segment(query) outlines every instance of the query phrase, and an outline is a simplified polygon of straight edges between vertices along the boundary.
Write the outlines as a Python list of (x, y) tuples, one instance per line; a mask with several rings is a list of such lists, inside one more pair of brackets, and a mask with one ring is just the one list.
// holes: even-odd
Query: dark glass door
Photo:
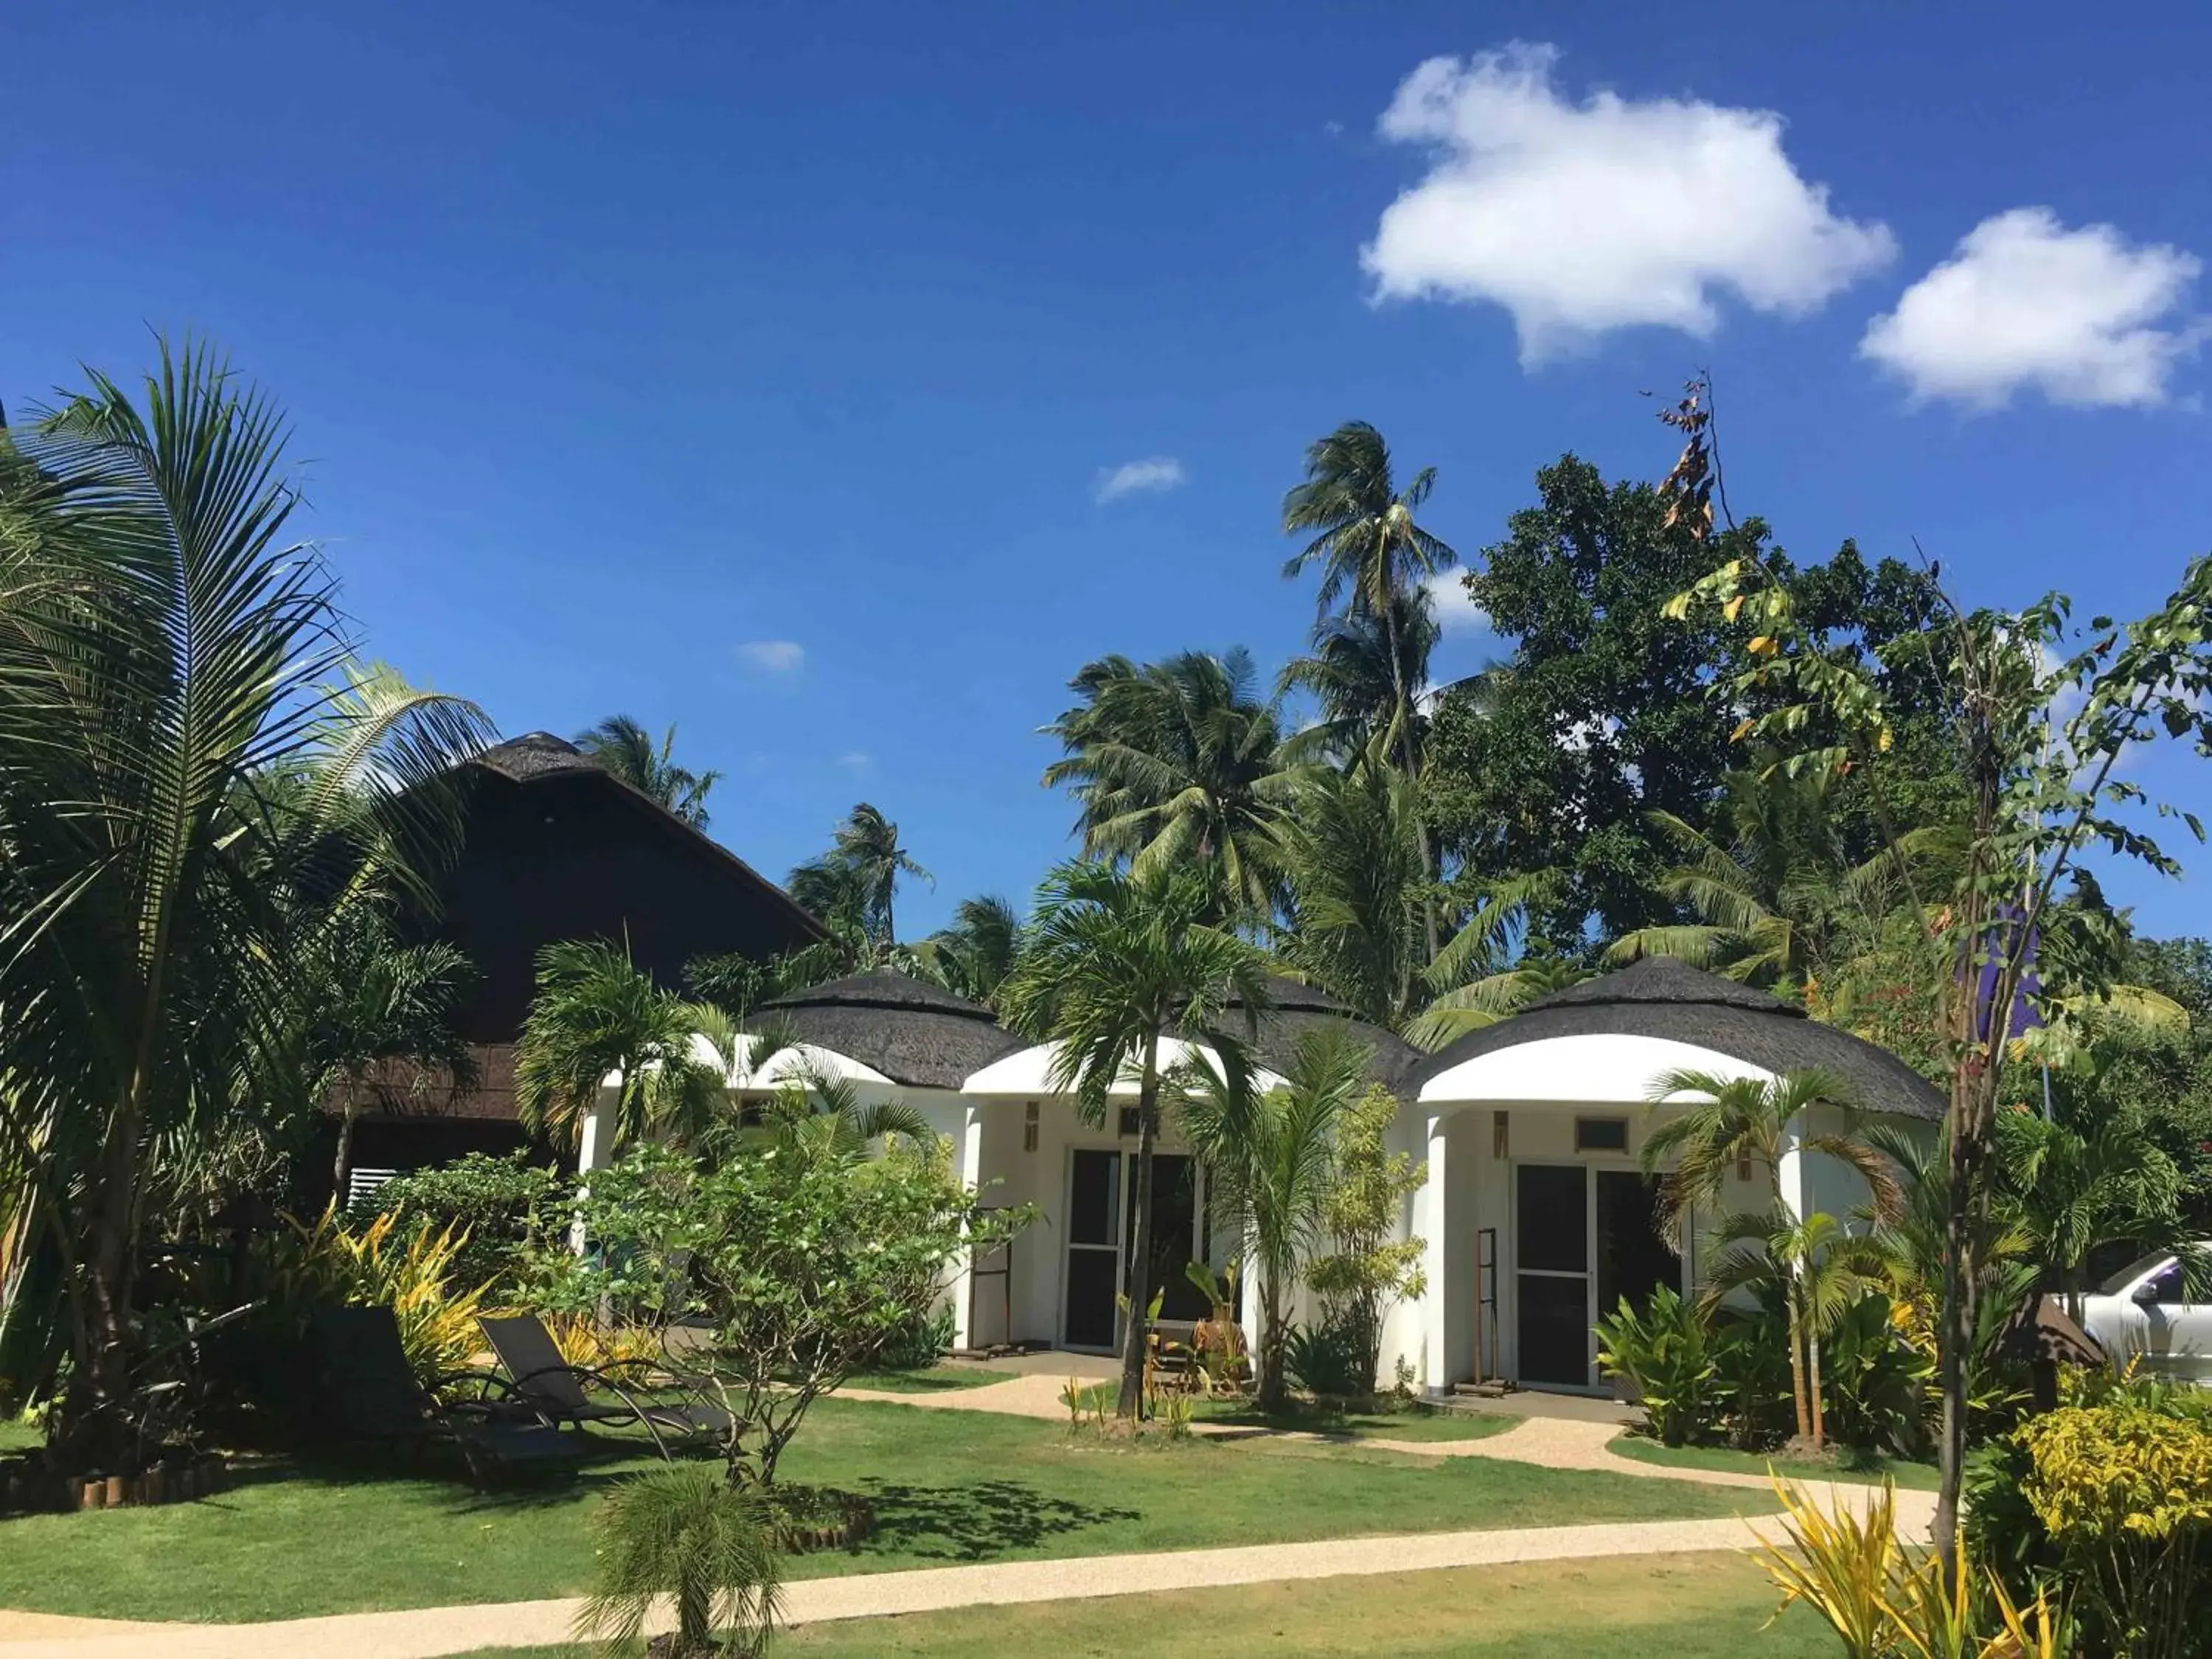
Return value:
[(1587, 1167), (1524, 1164), (1516, 1170), (1516, 1262), (1519, 1380), (1525, 1384), (1587, 1388), (1591, 1382), (1589, 1172)]
[(1072, 1157), (1062, 1341), (1069, 1347), (1111, 1350), (1117, 1335), (1116, 1296), (1120, 1289), (1121, 1249), (1121, 1156), (1117, 1151), (1076, 1150)]
[(1206, 1317), (1210, 1310), (1204, 1295), (1191, 1282), (1187, 1271), (1200, 1235), (1196, 1160), (1186, 1156), (1155, 1154), (1153, 1160), (1152, 1216), (1148, 1293), (1163, 1292), (1161, 1316), (1164, 1320), (1193, 1321)]
[(1651, 1294), (1662, 1286), (1679, 1288), (1681, 1278), (1680, 1262), (1658, 1231), (1656, 1181), (1636, 1171), (1601, 1169), (1595, 1171), (1597, 1261), (1595, 1284), (1597, 1316), (1610, 1316), (1624, 1297), (1640, 1314), (1648, 1308)]

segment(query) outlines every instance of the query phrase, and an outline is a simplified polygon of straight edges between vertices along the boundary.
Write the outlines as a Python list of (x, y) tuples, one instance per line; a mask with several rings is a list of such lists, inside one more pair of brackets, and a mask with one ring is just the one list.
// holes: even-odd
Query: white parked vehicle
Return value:
[[(2082, 1324), (2116, 1365), (2140, 1357), (2140, 1369), (2151, 1374), (2212, 1386), (2212, 1299), (2186, 1300), (2182, 1263), (2175, 1255), (2160, 1253), (2144, 1257), (2106, 1280), (2097, 1291), (2084, 1297)], [(2196, 1248), (2212, 1250), (2212, 1241), (2203, 1241)]]

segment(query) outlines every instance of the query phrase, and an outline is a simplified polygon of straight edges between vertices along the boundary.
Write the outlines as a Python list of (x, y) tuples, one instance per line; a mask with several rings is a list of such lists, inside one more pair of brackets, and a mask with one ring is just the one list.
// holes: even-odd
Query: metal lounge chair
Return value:
[[(592, 1424), (615, 1426), (634, 1423), (644, 1426), (664, 1460), (670, 1456), (668, 1440), (728, 1436), (734, 1422), (730, 1412), (702, 1397), (699, 1382), (659, 1361), (618, 1361), (604, 1367), (575, 1366), (564, 1359), (550, 1332), (535, 1315), (480, 1317), (479, 1323), (492, 1350), (507, 1375), (515, 1397), (532, 1408), (547, 1425), (581, 1429)], [(665, 1397), (672, 1393), (686, 1396), (675, 1401)], [(593, 1399), (594, 1391), (612, 1398)]]
[(506, 1385), (483, 1370), (452, 1373), (436, 1379), (436, 1386), (475, 1389), (475, 1396), (443, 1406), (418, 1382), (406, 1355), (395, 1317), (388, 1307), (326, 1306), (311, 1310), (308, 1334), (316, 1379), (319, 1426), (329, 1440), (418, 1447), (441, 1440), (456, 1443), (474, 1477), (481, 1480), (487, 1468), (576, 1462), (574, 1442), (539, 1421), (534, 1413), (495, 1397)]

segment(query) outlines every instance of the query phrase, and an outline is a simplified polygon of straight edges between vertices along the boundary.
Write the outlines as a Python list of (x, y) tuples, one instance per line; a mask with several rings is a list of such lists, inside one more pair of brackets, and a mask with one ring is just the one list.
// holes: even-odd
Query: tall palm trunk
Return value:
[(1809, 1438), (1812, 1432), (1809, 1400), (1805, 1364), (1804, 1328), (1795, 1282), (1789, 1286), (1786, 1297), (1787, 1328), (1796, 1435), (1800, 1438)]
[(1825, 1434), (1819, 1338), (1808, 1327), (1807, 1340), (1808, 1364), (1808, 1386), (1812, 1444), (1816, 1451), (1825, 1445)]
[(1139, 1129), (1133, 1198), (1133, 1234), (1125, 1282), (1127, 1312), (1122, 1345), (1122, 1364), (1117, 1416), (1124, 1421), (1134, 1421), (1140, 1413), (1147, 1344), (1153, 1169), (1158, 1086), (1158, 1039), (1157, 1025), (1146, 1042), (1139, 1094)]
[(1382, 609), (1387, 651), (1389, 655), (1402, 766), (1408, 782), (1416, 785), (1414, 821), (1419, 856), (1424, 884), (1422, 903), (1425, 963), (1435, 962), (1440, 948), (1439, 932), (1432, 886), (1437, 876), (1431, 842), (1418, 791), (1419, 767), (1412, 713), (1400, 652), (1394, 605), (1386, 597)]
[(1255, 1383), (1255, 1403), (1262, 1412), (1272, 1412), (1280, 1406), (1285, 1389), (1285, 1352), (1288, 1322), (1283, 1304), (1285, 1298), (1284, 1275), (1271, 1266), (1259, 1288), (1261, 1335)]
[(349, 1085), (347, 1097), (343, 1106), (333, 1165), (333, 1200), (343, 1211), (348, 1205), (347, 1185), (350, 1171), (353, 1146), (359, 1109)]

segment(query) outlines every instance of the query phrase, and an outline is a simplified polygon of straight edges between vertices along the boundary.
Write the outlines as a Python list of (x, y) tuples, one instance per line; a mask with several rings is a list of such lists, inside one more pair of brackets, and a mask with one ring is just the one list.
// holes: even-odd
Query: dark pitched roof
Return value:
[(1433, 1078), (1467, 1060), (1526, 1042), (1589, 1035), (1631, 1035), (1670, 1039), (1725, 1054), (1774, 1073), (1820, 1067), (1838, 1073), (1855, 1088), (1866, 1110), (1893, 1115), (1940, 1121), (1946, 1109), (1942, 1096), (1901, 1059), (1846, 1030), (1808, 1018), (1802, 1010), (1772, 996), (1669, 958), (1653, 957), (1538, 1000), (1513, 1018), (1463, 1036), (1418, 1064), (1401, 1079), (1401, 1093), (1411, 1097)]
[(885, 968), (813, 987), (763, 1003), (759, 1012), (784, 1019), (804, 1041), (864, 1063), (900, 1085), (957, 1090), (968, 1076), (1024, 1044), (999, 1024), (989, 1011), (938, 986)]
[(528, 786), (550, 779), (575, 778), (594, 780), (679, 839), (690, 842), (761, 890), (797, 922), (810, 944), (828, 937), (826, 927), (780, 885), (766, 878), (727, 848), (656, 800), (616, 775), (574, 744), (551, 733), (539, 730), (491, 746), (475, 755), (471, 763), (517, 785)]
[[(1359, 1020), (1344, 1003), (1317, 988), (1285, 976), (1270, 975), (1267, 984), (1273, 1010), (1261, 1019), (1253, 1048), (1261, 1062), (1280, 1073), (1290, 1065), (1299, 1041), (1310, 1030), (1348, 1024), (1358, 1039), (1375, 1050), (1370, 1073), (1373, 1080), (1395, 1090), (1402, 1076), (1426, 1056), (1387, 1029)], [(1241, 1014), (1243, 1004), (1232, 997), (1225, 1006)], [(1241, 1021), (1225, 1022), (1234, 1035)]]

